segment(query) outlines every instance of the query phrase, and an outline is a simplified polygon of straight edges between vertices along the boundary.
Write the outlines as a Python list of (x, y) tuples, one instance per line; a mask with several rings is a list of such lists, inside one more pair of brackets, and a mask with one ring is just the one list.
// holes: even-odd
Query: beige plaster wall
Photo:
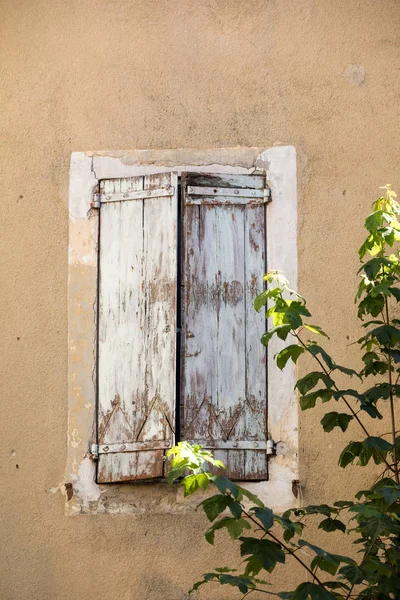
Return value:
[[(1, 175), (0, 300), (1, 431), (0, 436), (0, 599), (5, 600), (117, 599), (183, 600), (191, 581), (210, 567), (229, 562), (217, 553), (228, 545), (222, 542), (215, 551), (201, 536), (206, 523), (202, 515), (64, 517), (64, 498), (56, 488), (62, 483), (66, 459), (67, 404), (67, 319), (66, 306), (68, 170), (71, 151), (150, 148), (294, 145), (299, 159), (299, 260), (300, 288), (309, 298), (317, 321), (333, 333), (332, 349), (339, 360), (354, 356), (354, 348), (345, 348), (358, 334), (356, 322), (345, 314), (353, 299), (357, 261), (355, 251), (362, 237), (361, 221), (380, 185), (389, 182), (399, 189), (400, 3), (396, 0), (203, 0), (157, 0), (2, 0), (0, 4), (0, 171)], [(322, 501), (366, 484), (364, 475), (354, 469), (343, 473), (336, 468), (339, 436), (320, 434), (316, 412), (301, 416), (301, 476), (306, 502)], [(232, 597), (226, 590), (209, 588), (202, 596), (211, 600)], [(279, 585), (289, 590), (295, 578), (294, 570), (280, 577)]]

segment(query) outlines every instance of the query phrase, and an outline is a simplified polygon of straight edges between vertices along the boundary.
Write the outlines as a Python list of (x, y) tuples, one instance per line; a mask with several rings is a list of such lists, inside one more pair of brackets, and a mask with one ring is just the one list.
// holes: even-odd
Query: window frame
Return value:
[[(175, 171), (180, 175), (186, 171), (250, 175), (256, 173), (265, 174), (272, 198), (267, 209), (267, 267), (283, 270), (293, 286), (297, 287), (297, 210), (296, 155), (293, 146), (276, 146), (268, 149), (246, 148), (204, 150), (141, 150), (113, 153), (91, 152), (74, 152), (71, 156), (69, 202), (68, 332), (68, 445), (65, 481), (66, 513), (70, 515), (79, 514), (164, 512), (172, 513), (190, 509), (198, 500), (184, 500), (179, 486), (169, 487), (165, 482), (108, 484), (96, 484), (95, 479), (95, 464), (90, 455), (91, 444), (96, 442), (96, 396), (98, 236), (99, 211), (91, 205), (100, 180)], [(296, 395), (294, 391), (295, 367), (291, 362), (281, 373), (273, 361), (268, 360), (268, 429), (270, 437), (277, 443), (277, 453), (269, 462), (269, 479), (261, 482), (246, 482), (244, 486), (259, 495), (275, 510), (284, 510), (297, 504), (292, 489), (292, 481), (298, 479), (298, 412)], [(269, 356), (273, 356), (283, 344), (274, 338), (268, 349)]]

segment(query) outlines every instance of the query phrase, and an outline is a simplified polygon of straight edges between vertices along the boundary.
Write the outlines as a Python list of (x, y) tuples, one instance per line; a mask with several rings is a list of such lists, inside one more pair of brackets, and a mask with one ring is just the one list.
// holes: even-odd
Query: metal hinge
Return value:
[(275, 455), (276, 453), (276, 444), (273, 439), (268, 439), (266, 443), (266, 454), (269, 455)]
[(153, 441), (143, 442), (108, 444), (91, 444), (90, 449), (90, 455), (93, 460), (98, 460), (100, 455), (104, 454), (123, 453), (133, 452), (148, 451), (171, 448), (171, 441), (165, 440), (151, 440)]
[(93, 198), (91, 205), (92, 208), (100, 208), (101, 204), (101, 194), (99, 193), (94, 193)]
[(92, 208), (100, 208), (101, 204), (112, 202), (119, 202), (133, 200), (141, 200), (153, 198), (157, 198), (174, 196), (175, 192), (174, 186), (169, 185), (163, 188), (143, 190), (133, 190), (125, 192), (101, 193), (98, 192), (93, 195), (93, 200), (91, 204)]
[(91, 444), (90, 447), (90, 456), (92, 459), (93, 460), (98, 460), (99, 456), (99, 448), (98, 444)]
[(271, 190), (267, 187), (263, 189), (242, 188), (209, 187), (197, 186), (188, 186), (186, 190), (186, 205), (246, 205), (252, 206), (265, 204), (271, 201)]

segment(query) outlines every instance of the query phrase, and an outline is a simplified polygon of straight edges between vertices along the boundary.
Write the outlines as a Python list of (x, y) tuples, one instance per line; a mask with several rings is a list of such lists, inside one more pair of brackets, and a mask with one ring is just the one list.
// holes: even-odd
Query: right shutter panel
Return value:
[(263, 276), (265, 272), (265, 209), (264, 198), (265, 178), (261, 176), (237, 176), (194, 174), (189, 173), (183, 179), (184, 200), (183, 205), (183, 327), (182, 356), (183, 380), (183, 439), (200, 443), (209, 448), (228, 466), (230, 477), (240, 480), (262, 480), (267, 478), (267, 404), (266, 351), (260, 341), (266, 325), (264, 314), (258, 314), (253, 308), (254, 298), (263, 290)]

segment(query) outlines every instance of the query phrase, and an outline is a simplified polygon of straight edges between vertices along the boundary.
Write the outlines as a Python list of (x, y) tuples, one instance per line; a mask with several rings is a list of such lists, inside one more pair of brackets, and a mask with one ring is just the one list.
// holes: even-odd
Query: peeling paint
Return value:
[[(182, 505), (181, 490), (160, 483), (146, 484), (97, 485), (95, 481), (95, 465), (87, 454), (90, 443), (94, 442), (95, 420), (96, 298), (98, 211), (89, 208), (93, 191), (98, 184), (98, 179), (111, 179), (117, 177), (131, 177), (148, 173), (175, 170), (179, 173), (190, 171), (214, 173), (248, 174), (265, 171), (272, 193), (272, 201), (268, 206), (267, 230), (268, 258), (269, 264), (286, 272), (295, 287), (297, 280), (296, 207), (296, 154), (292, 147), (278, 146), (264, 150), (253, 148), (220, 149), (206, 152), (202, 150), (144, 151), (100, 153), (73, 153), (71, 163), (70, 208), (70, 232), (71, 248), (69, 272), (69, 431), (68, 459), (65, 481), (73, 484), (73, 497), (66, 504), (66, 514), (106, 514), (112, 513), (135, 514), (164, 512), (177, 513), (193, 510), (189, 502)], [(294, 369), (287, 367), (284, 377), (269, 366), (268, 382), (270, 403), (268, 412), (270, 437), (285, 443), (286, 453), (278, 455), (269, 461), (269, 480), (248, 485), (269, 502), (272, 507), (284, 510), (295, 503), (292, 491), (292, 481), (298, 478), (297, 435), (297, 405), (293, 391)], [(278, 348), (271, 348), (271, 354), (275, 353)], [(235, 299), (239, 291), (235, 288)]]

